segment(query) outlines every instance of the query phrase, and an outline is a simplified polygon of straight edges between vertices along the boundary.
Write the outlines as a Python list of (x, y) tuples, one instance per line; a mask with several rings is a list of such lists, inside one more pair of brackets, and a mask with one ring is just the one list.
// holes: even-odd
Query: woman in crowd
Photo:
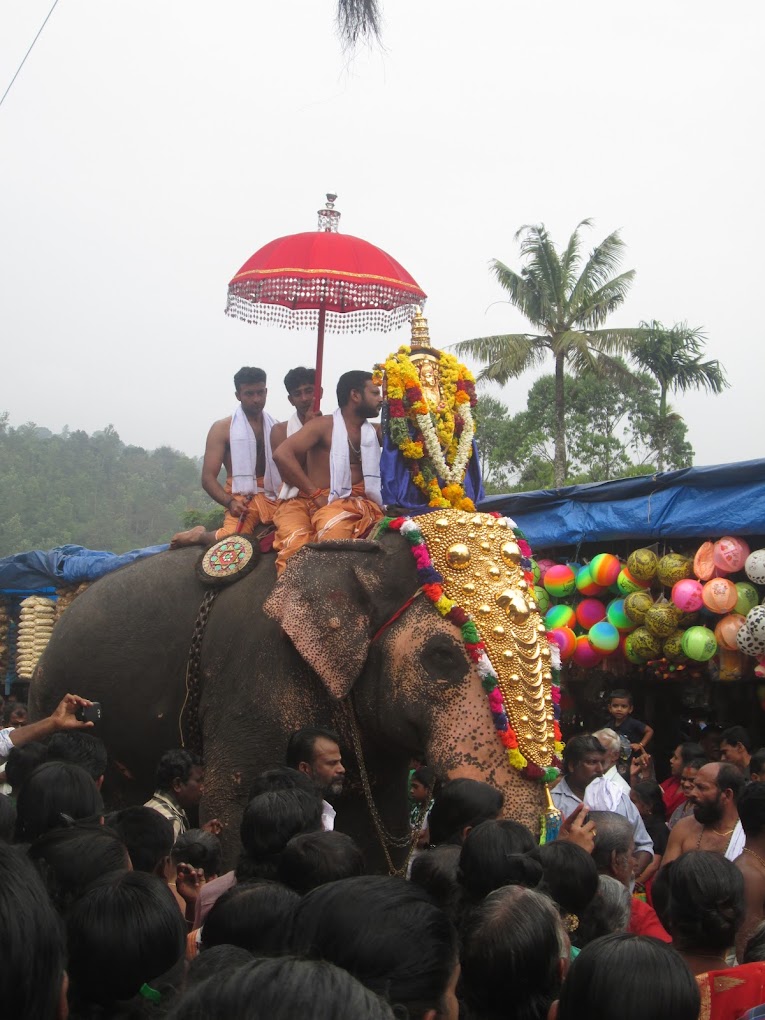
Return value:
[(693, 809), (693, 804), (690, 799), (694, 786), (694, 781), (697, 771), (704, 765), (709, 763), (710, 759), (703, 757), (691, 759), (688, 763), (683, 766), (680, 781), (683, 796), (683, 800), (668, 817), (667, 827), (670, 831), (678, 821), (692, 813)]
[(596, 939), (605, 935), (629, 930), (631, 915), (631, 897), (629, 889), (620, 881), (609, 875), (600, 874), (598, 890), (594, 898), (581, 914), (578, 927), (571, 937), (572, 945), (580, 949)]
[(669, 837), (669, 831), (666, 824), (667, 811), (661, 787), (657, 783), (650, 781), (641, 781), (632, 788), (630, 795), (632, 801), (640, 814), (646, 829), (653, 843), (653, 858), (648, 864), (635, 878), (636, 883), (644, 889), (659, 870)]
[(260, 956), (278, 956), (287, 949), (293, 914), (300, 898), (297, 893), (276, 882), (262, 880), (239, 883), (222, 895), (211, 908), (201, 932), (201, 947), (205, 952), (211, 947), (227, 944), (240, 947)]
[(30, 843), (51, 829), (69, 825), (72, 821), (85, 820), (98, 822), (103, 819), (104, 809), (101, 795), (94, 781), (86, 771), (78, 766), (63, 762), (49, 761), (39, 766), (24, 782), (18, 795), (15, 839), (16, 843)]
[(27, 853), (39, 871), (53, 904), (60, 913), (64, 914), (94, 880), (110, 872), (128, 870), (132, 868), (127, 848), (113, 831), (97, 824), (53, 829), (43, 835), (32, 844)]
[[(535, 855), (542, 865), (543, 877), (537, 888), (539, 892), (547, 893), (557, 905), (567, 933), (572, 936), (578, 928), (581, 916), (598, 892), (598, 870), (593, 858), (578, 846), (568, 842), (556, 841), (537, 848)], [(571, 951), (575, 957), (577, 951)]]
[(684, 742), (677, 745), (670, 759), (671, 775), (660, 784), (665, 806), (667, 819), (671, 816), (676, 809), (684, 804), (686, 800), (685, 792), (682, 787), (682, 776), (683, 770), (692, 760), (706, 757), (700, 744), (693, 742)]

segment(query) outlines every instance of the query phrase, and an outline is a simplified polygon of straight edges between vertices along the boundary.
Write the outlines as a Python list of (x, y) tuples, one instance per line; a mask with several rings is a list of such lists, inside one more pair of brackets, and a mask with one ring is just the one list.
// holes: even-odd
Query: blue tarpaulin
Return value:
[(76, 545), (63, 545), (47, 551), (33, 550), (0, 559), (0, 591), (40, 591), (50, 586), (70, 586), (95, 580), (107, 573), (136, 560), (163, 551), (170, 547), (165, 544), (135, 550), (121, 554), (92, 550)]
[(551, 547), (617, 540), (653, 540), (671, 538), (715, 538), (725, 535), (765, 535), (765, 459), (734, 464), (693, 468), (604, 482), (490, 497), (480, 504), (482, 511), (499, 511), (515, 520), (535, 551)]

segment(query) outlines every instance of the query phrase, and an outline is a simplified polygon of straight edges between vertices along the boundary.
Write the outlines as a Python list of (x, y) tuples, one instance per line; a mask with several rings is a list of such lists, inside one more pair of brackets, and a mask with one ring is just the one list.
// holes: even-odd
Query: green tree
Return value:
[(656, 420), (653, 426), (657, 455), (657, 470), (664, 471), (667, 450), (676, 435), (680, 416), (668, 406), (668, 393), (685, 393), (693, 389), (718, 394), (729, 386), (723, 368), (717, 360), (702, 361), (705, 337), (699, 328), (691, 328), (684, 322), (667, 329), (655, 320), (641, 325), (640, 334), (631, 347), (630, 355), (637, 366), (656, 380), (660, 393)]
[(475, 411), (477, 426), (477, 442), (482, 479), (487, 493), (499, 493), (507, 491), (511, 472), (508, 463), (507, 450), (510, 415), (508, 408), (500, 401), (488, 395), (481, 395), (478, 399)]
[(566, 403), (564, 374), (567, 365), (578, 375), (590, 373), (624, 378), (630, 374), (613, 356), (629, 350), (639, 331), (635, 329), (602, 328), (606, 320), (624, 301), (635, 274), (633, 270), (614, 275), (621, 263), (624, 245), (617, 231), (608, 235), (582, 263), (580, 229), (592, 223), (586, 219), (579, 224), (560, 255), (543, 225), (523, 226), (514, 237), (520, 241), (520, 255), (526, 262), (519, 274), (498, 260), (492, 262), (492, 271), (514, 305), (538, 332), (489, 336), (459, 342), (456, 346), (457, 354), (473, 356), (485, 364), (478, 378), (503, 383), (540, 364), (552, 353), (555, 367), (554, 485), (563, 485), (567, 471), (565, 424)]

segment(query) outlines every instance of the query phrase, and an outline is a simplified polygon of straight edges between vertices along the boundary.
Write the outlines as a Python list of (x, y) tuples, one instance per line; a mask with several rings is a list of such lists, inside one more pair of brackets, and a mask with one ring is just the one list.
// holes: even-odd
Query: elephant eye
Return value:
[(456, 684), (462, 682), (466, 677), (470, 667), (464, 650), (458, 642), (444, 635), (437, 635), (430, 638), (423, 647), (421, 655), (421, 662), (429, 678), (435, 681), (445, 681), (450, 684)]

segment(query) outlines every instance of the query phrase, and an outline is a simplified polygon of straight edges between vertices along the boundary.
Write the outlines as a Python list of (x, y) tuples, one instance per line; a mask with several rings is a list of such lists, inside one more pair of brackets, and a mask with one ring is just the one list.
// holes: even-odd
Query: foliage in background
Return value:
[(164, 446), (152, 451), (124, 444), (112, 426), (89, 435), (83, 431), (70, 431), (65, 427), (59, 435), (30, 423), (11, 428), (8, 413), (0, 413), (0, 557), (33, 548), (47, 548), (69, 543), (118, 552), (165, 542), (189, 521), (205, 523), (207, 516), (219, 523), (223, 511), (200, 488), (200, 462)]

